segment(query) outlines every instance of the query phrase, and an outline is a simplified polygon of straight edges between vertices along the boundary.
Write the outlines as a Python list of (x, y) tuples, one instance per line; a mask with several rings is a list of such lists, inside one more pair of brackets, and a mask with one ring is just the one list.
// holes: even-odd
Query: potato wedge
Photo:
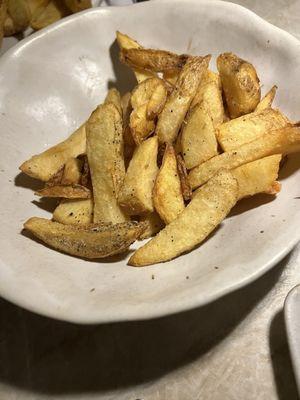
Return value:
[(185, 208), (177, 166), (176, 154), (172, 145), (167, 144), (162, 163), (155, 182), (153, 192), (153, 201), (155, 209), (163, 221), (167, 224), (174, 220)]
[(234, 119), (222, 124), (216, 129), (216, 133), (218, 141), (224, 151), (229, 151), (234, 149), (259, 137), (267, 131), (281, 128), (289, 124), (288, 119), (278, 110), (268, 108), (260, 112), (256, 112)]
[(78, 184), (66, 185), (60, 184), (62, 185), (51, 186), (47, 186), (44, 188), (35, 192), (36, 195), (43, 197), (52, 197), (72, 199), (86, 199), (91, 197), (91, 193), (89, 189), (83, 186)]
[(139, 144), (153, 133), (155, 129), (155, 121), (147, 119), (147, 104), (143, 104), (132, 111), (130, 118), (130, 129), (132, 137), (134, 140), (135, 144)]
[(142, 223), (132, 222), (122, 223), (116, 224), (104, 223), (85, 225), (67, 225), (42, 218), (34, 217), (25, 222), (24, 228), (48, 245), (67, 254), (90, 259), (107, 257), (108, 256), (121, 253), (127, 250), (130, 245), (143, 233), (145, 227)]
[(229, 112), (231, 118), (235, 118), (245, 114), (251, 113), (257, 106), (260, 100), (261, 93), (259, 80), (255, 69), (253, 65), (232, 53), (223, 53), (218, 56), (217, 61), (217, 66), (221, 79), (224, 93)]
[(92, 198), (89, 199), (77, 200), (64, 200), (58, 205), (54, 211), (53, 216), (53, 220), (54, 220), (63, 224), (78, 224), (85, 225), (89, 224), (93, 222), (93, 207), (94, 207)]
[(117, 195), (124, 178), (125, 170), (123, 155), (122, 117), (113, 103), (99, 105), (91, 115), (86, 124), (87, 148), (87, 154), (91, 175), (93, 189), (94, 203), (94, 223), (105, 222), (119, 223), (127, 220), (126, 216), (117, 203)]
[(154, 236), (155, 235), (164, 227), (164, 223), (163, 222), (157, 213), (155, 211), (150, 213), (140, 216), (139, 221), (145, 223), (146, 227), (145, 231), (143, 233), (139, 238), (141, 240), (147, 239)]
[(92, 7), (91, 0), (63, 0), (66, 6), (72, 13), (76, 13)]
[(159, 116), (157, 125), (156, 132), (161, 143), (166, 142), (171, 143), (175, 141), (180, 128), (190, 105), (195, 95), (203, 74), (207, 68), (210, 59), (210, 55), (205, 57), (190, 57), (182, 69), (179, 76), (173, 91), (167, 100), (163, 109)]
[[(116, 33), (117, 42), (121, 51), (124, 49), (138, 48), (142, 48), (142, 46), (137, 42), (128, 36), (118, 31)], [(134, 73), (138, 82), (139, 83), (145, 80), (154, 76), (156, 75), (148, 71), (144, 71), (138, 68), (134, 68)]]
[(260, 193), (265, 193), (274, 194), (274, 184), (278, 176), (279, 167), (282, 156), (280, 154), (276, 154), (271, 156), (260, 159), (243, 165), (231, 171), (233, 175), (237, 180), (239, 189), (238, 199), (254, 195)]
[(80, 160), (76, 158), (70, 158), (70, 159), (66, 161), (64, 168), (62, 177), (61, 181), (61, 185), (66, 185), (79, 184), (81, 179), (81, 171), (83, 163), (82, 160)]
[(107, 94), (104, 102), (105, 104), (110, 103), (114, 104), (118, 110), (121, 116), (122, 116), (123, 112), (122, 108), (121, 97), (120, 92), (115, 88), (110, 88)]
[(278, 88), (275, 84), (270, 90), (270, 91), (266, 93), (266, 94), (260, 101), (257, 106), (255, 110), (255, 112), (260, 112), (266, 109), (271, 107), (276, 94)]
[(182, 153), (185, 163), (187, 169), (191, 169), (218, 154), (218, 145), (215, 134), (214, 124), (210, 112), (207, 108), (206, 104), (202, 102), (195, 106), (193, 110), (189, 114), (186, 119), (186, 123), (182, 129), (181, 145)]
[(124, 63), (132, 68), (140, 68), (140, 69), (152, 72), (164, 72), (169, 71), (180, 70), (184, 65), (189, 57), (188, 55), (184, 54), (180, 55), (163, 50), (159, 50), (139, 48), (131, 48), (127, 49), (123, 48), (120, 54), (120, 60)]
[(238, 191), (238, 183), (231, 173), (226, 171), (221, 171), (204, 186), (197, 193), (182, 213), (162, 230), (151, 240), (137, 250), (129, 260), (129, 264), (135, 266), (143, 266), (153, 264), (170, 260), (191, 249), (200, 244), (223, 220), (237, 201)]
[(77, 156), (86, 152), (86, 135), (85, 124), (80, 127), (64, 141), (33, 157), (23, 163), (20, 167), (21, 171), (34, 178), (44, 181), (48, 181), (65, 163), (69, 158)]
[(176, 155), (177, 161), (177, 167), (180, 180), (183, 197), (185, 201), (189, 201), (191, 199), (192, 195), (192, 191), (191, 187), (189, 183), (187, 171), (184, 160), (180, 153)]
[(65, 16), (68, 15), (68, 11), (62, 2), (57, 1), (53, 0), (50, 0), (50, 1), (46, 7), (39, 10), (39, 12), (36, 12), (33, 16), (30, 22), (30, 26), (35, 30), (39, 30), (59, 20)]
[(121, 207), (130, 215), (138, 215), (151, 212), (154, 210), (153, 205), (152, 193), (154, 184), (158, 170), (157, 163), (158, 140), (156, 136), (154, 136), (141, 143), (136, 149), (131, 160), (125, 176), (124, 183), (119, 193), (118, 200)]
[(198, 104), (203, 103), (210, 114), (215, 127), (219, 125), (224, 122), (224, 108), (222, 96), (222, 88), (220, 76), (216, 73), (208, 70), (203, 74), (203, 78), (201, 81), (196, 94), (192, 102), (191, 107), (192, 108)]
[(13, 22), (13, 26), (14, 26), (16, 32), (20, 32), (26, 29), (29, 25), (31, 17), (30, 10), (29, 8), (26, 0), (8, 0), (7, 7), (7, 11)]
[(134, 110), (138, 108), (146, 103), (147, 103), (147, 111), (146, 115), (148, 119), (152, 120), (160, 113), (165, 103), (167, 96), (167, 89), (165, 83), (160, 78), (155, 77), (146, 80), (141, 83), (133, 90), (131, 98), (131, 104)]
[(191, 170), (189, 174), (189, 182), (192, 188), (194, 189), (203, 184), (213, 177), (221, 169), (231, 170), (248, 163), (274, 154), (286, 154), (298, 152), (300, 151), (300, 127), (287, 126), (287, 127), (267, 132), (257, 139), (245, 144), (234, 150), (228, 151), (214, 157)]

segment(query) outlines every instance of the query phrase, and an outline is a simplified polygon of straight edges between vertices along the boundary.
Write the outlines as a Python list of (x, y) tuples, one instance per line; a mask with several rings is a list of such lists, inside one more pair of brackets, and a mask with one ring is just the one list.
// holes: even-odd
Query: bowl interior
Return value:
[(240, 203), (216, 232), (199, 248), (170, 262), (141, 269), (126, 266), (128, 255), (102, 261), (88, 262), (56, 252), (21, 234), (23, 222), (32, 215), (50, 217), (55, 205), (54, 201), (37, 201), (32, 191), (39, 183), (18, 173), (18, 167), (24, 160), (63, 139), (87, 118), (95, 106), (103, 100), (109, 87), (116, 86), (124, 93), (135, 84), (133, 74), (118, 61), (118, 49), (115, 42), (115, 31), (119, 30), (132, 36), (145, 46), (203, 55), (209, 53), (213, 55), (212, 64), (214, 70), (215, 58), (221, 52), (232, 51), (249, 60), (256, 66), (261, 80), (263, 93), (276, 83), (279, 88), (275, 103), (292, 119), (299, 116), (299, 80), (300, 60), (299, 43), (289, 35), (270, 25), (245, 9), (230, 3), (211, 1), (170, 1), (148, 2), (130, 7), (116, 7), (95, 9), (69, 18), (29, 38), (3, 56), (0, 61), (0, 117), (2, 145), (0, 149), (1, 218), (0, 295), (27, 308), (52, 317), (83, 323), (150, 318), (202, 305), (250, 281), (261, 274), (288, 252), (300, 237), (297, 219), (300, 215), (298, 180), (299, 157), (291, 156), (282, 171), (282, 191), (276, 200), (269, 196), (258, 196)]

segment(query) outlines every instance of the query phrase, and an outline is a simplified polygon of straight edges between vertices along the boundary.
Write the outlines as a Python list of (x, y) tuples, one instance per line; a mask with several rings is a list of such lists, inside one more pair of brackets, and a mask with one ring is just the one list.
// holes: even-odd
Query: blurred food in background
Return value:
[(3, 36), (12, 36), (24, 32), (27, 28), (31, 28), (34, 30), (39, 30), (57, 21), (66, 16), (92, 7), (91, 0), (0, 0), (0, 45), (2, 42)]

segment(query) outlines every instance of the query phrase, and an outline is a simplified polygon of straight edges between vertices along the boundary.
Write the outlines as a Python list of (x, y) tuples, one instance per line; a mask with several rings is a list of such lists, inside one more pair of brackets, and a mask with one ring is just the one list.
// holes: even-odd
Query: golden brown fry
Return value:
[(131, 134), (134, 140), (135, 144), (139, 144), (153, 133), (155, 129), (155, 121), (147, 119), (147, 102), (133, 110), (130, 116), (130, 128)]
[(268, 108), (260, 112), (256, 112), (245, 115), (222, 124), (217, 128), (216, 133), (218, 141), (224, 151), (229, 151), (234, 149), (259, 137), (267, 131), (281, 128), (289, 124), (288, 119), (278, 110)]
[(62, 185), (51, 186), (47, 186), (44, 188), (35, 192), (36, 195), (43, 197), (54, 197), (72, 199), (86, 199), (91, 197), (91, 193), (89, 189), (83, 186), (78, 184), (66, 185), (60, 184)]
[(164, 227), (164, 223), (163, 222), (155, 211), (150, 213), (140, 216), (139, 221), (145, 223), (146, 227), (145, 231), (143, 233), (139, 238), (141, 240), (147, 239), (155, 235)]
[(196, 166), (218, 154), (218, 144), (215, 135), (215, 130), (212, 118), (209, 111), (206, 107), (205, 103), (200, 103), (190, 112), (182, 129), (181, 148), (186, 167), (188, 169), (194, 168)]
[(271, 107), (276, 94), (277, 89), (278, 89), (276, 85), (274, 85), (270, 90), (270, 91), (266, 93), (266, 94), (261, 100), (258, 104), (255, 110), (255, 112), (260, 112), (266, 109)]
[(182, 123), (199, 85), (203, 72), (207, 69), (210, 58), (210, 56), (203, 57), (190, 57), (182, 69), (173, 91), (167, 100), (158, 120), (156, 131), (160, 142), (166, 142), (171, 143), (175, 141)]
[(157, 175), (153, 190), (153, 200), (154, 206), (159, 215), (166, 224), (167, 224), (174, 220), (185, 208), (177, 166), (176, 154), (172, 145), (167, 144), (164, 155), (161, 167)]
[(184, 200), (187, 201), (191, 200), (192, 195), (192, 191), (191, 187), (189, 183), (187, 171), (183, 158), (181, 154), (177, 154), (177, 167), (181, 184), (181, 188)]
[(191, 107), (192, 108), (198, 104), (203, 103), (207, 110), (209, 110), (213, 123), (215, 127), (221, 124), (224, 120), (224, 108), (222, 96), (222, 88), (220, 76), (216, 73), (208, 70), (204, 73), (196, 94), (192, 102)]
[(125, 176), (124, 183), (119, 193), (118, 200), (122, 208), (130, 215), (137, 215), (152, 212), (153, 210), (153, 204), (152, 193), (155, 180), (158, 171), (157, 164), (157, 159), (158, 141), (156, 136), (154, 136), (141, 143), (136, 149), (131, 160)]
[(76, 13), (92, 7), (91, 0), (63, 0), (66, 6), (72, 13)]
[(278, 176), (279, 166), (282, 157), (279, 153), (271, 156), (260, 159), (243, 165), (231, 171), (233, 175), (238, 181), (239, 193), (238, 198), (240, 199), (248, 196), (252, 196), (259, 193), (264, 193), (273, 194), (277, 193), (281, 188), (274, 184)]
[(44, 181), (49, 181), (54, 174), (62, 167), (69, 158), (77, 156), (86, 152), (86, 134), (85, 125), (83, 125), (79, 128), (64, 141), (33, 157), (23, 163), (20, 167), (21, 171), (34, 178)]
[(258, 104), (261, 96), (259, 80), (255, 69), (253, 65), (232, 53), (223, 53), (218, 56), (217, 61), (217, 67), (220, 75), (228, 109), (231, 118), (235, 118), (254, 111)]
[(129, 264), (135, 266), (143, 266), (153, 264), (170, 260), (183, 253), (192, 249), (203, 241), (223, 220), (237, 201), (238, 189), (238, 185), (236, 180), (230, 172), (221, 171), (204, 186), (197, 193), (182, 213), (162, 230), (151, 240), (137, 250), (129, 260)]
[[(142, 48), (142, 46), (137, 42), (128, 36), (118, 31), (116, 33), (117, 40), (120, 50), (125, 49), (138, 48)], [(143, 81), (156, 75), (148, 71), (144, 71), (140, 69), (136, 68), (134, 68), (134, 72), (137, 80), (138, 82), (139, 83)]]
[(163, 50), (159, 50), (138, 48), (133, 48), (127, 49), (123, 48), (120, 53), (120, 60), (127, 65), (133, 68), (140, 68), (140, 69), (152, 72), (163, 72), (170, 71), (179, 70), (183, 67), (187, 60), (189, 56), (184, 54), (180, 55)]
[(115, 88), (111, 88), (108, 92), (105, 99), (104, 103), (106, 104), (108, 103), (112, 103), (115, 105), (119, 112), (122, 117), (123, 112), (122, 108), (121, 97), (120, 92)]
[(124, 178), (125, 170), (123, 155), (122, 118), (116, 107), (111, 103), (99, 105), (92, 114), (86, 124), (87, 148), (87, 154), (91, 175), (93, 189), (94, 203), (94, 222), (110, 222), (114, 223), (123, 222), (127, 220), (126, 216), (120, 208), (117, 202), (117, 195)]
[(299, 152), (300, 150), (300, 127), (291, 127), (287, 127), (271, 131), (264, 134), (257, 139), (245, 144), (234, 150), (226, 152), (214, 157), (191, 170), (189, 174), (189, 182), (192, 188), (194, 189), (206, 182), (216, 174), (219, 170), (224, 169), (229, 170), (234, 169), (244, 164), (275, 154), (285, 154)]
[(39, 9), (39, 12), (36, 12), (33, 16), (30, 22), (30, 26), (35, 30), (38, 30), (43, 28), (59, 20), (65, 16), (68, 15), (68, 11), (62, 2), (57, 1), (53, 0), (50, 0), (50, 1), (46, 7), (44, 8)]
[(93, 199), (91, 198), (89, 199), (77, 200), (64, 200), (58, 205), (54, 211), (53, 216), (53, 220), (65, 224), (79, 224), (84, 225), (89, 224), (93, 222)]
[(48, 245), (65, 253), (80, 257), (92, 259), (95, 258), (101, 258), (126, 251), (130, 245), (141, 235), (145, 228), (143, 224), (135, 222), (122, 223), (114, 225), (109, 223), (84, 225), (65, 225), (42, 218), (34, 217), (25, 222), (24, 227), (26, 229)]

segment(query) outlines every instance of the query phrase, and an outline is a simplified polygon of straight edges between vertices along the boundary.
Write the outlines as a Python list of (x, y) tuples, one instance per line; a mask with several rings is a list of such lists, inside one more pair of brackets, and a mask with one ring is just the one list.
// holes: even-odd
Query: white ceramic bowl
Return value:
[(41, 208), (49, 203), (33, 204), (32, 180), (18, 174), (18, 167), (23, 160), (64, 138), (88, 117), (93, 108), (104, 99), (108, 85), (116, 83), (123, 91), (134, 83), (129, 71), (117, 62), (117, 48), (114, 43), (116, 29), (133, 36), (145, 46), (165, 48), (182, 53), (202, 54), (211, 53), (214, 57), (221, 52), (232, 51), (255, 63), (265, 91), (276, 83), (279, 88), (276, 103), (292, 118), (299, 117), (300, 43), (290, 35), (271, 25), (249, 11), (234, 4), (216, 1), (180, 0), (159, 0), (128, 7), (95, 9), (72, 16), (28, 38), (12, 49), (0, 59), (0, 121), (1, 131), (0, 184), (1, 190), (0, 211), (1, 215), (0, 294), (5, 298), (30, 310), (63, 320), (88, 323), (153, 318), (203, 305), (254, 280), (278, 262), (300, 239), (299, 221), (300, 211), (299, 172), (290, 173), (296, 169), (297, 157), (292, 157), (285, 168), (282, 191), (274, 202), (268, 197), (258, 197), (242, 202), (209, 240), (197, 249), (170, 262), (140, 269), (127, 266), (122, 256), (109, 262), (90, 262), (59, 253), (21, 234), (22, 224), (30, 216), (51, 216)]

